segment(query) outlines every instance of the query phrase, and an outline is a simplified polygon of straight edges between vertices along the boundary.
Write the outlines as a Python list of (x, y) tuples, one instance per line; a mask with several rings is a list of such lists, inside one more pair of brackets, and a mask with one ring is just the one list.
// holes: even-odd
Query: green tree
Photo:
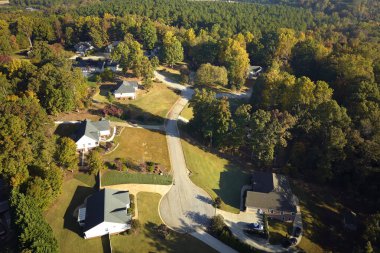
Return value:
[(146, 49), (151, 50), (153, 49), (155, 44), (157, 41), (157, 32), (153, 22), (148, 19), (147, 19), (143, 21), (139, 30), (139, 37), (142, 42), (142, 43)]
[(250, 121), (250, 133), (248, 141), (251, 147), (251, 156), (260, 166), (271, 166), (275, 156), (275, 152), (278, 147), (287, 147), (287, 141), (291, 137), (289, 129), (293, 127), (296, 121), (296, 119), (286, 112), (283, 113), (276, 110), (270, 112), (262, 110), (257, 110), (252, 115)]
[(91, 172), (91, 174), (97, 174), (103, 167), (104, 169), (104, 163), (103, 158), (99, 151), (95, 150), (91, 150), (93, 151), (90, 151), (87, 157), (87, 162), (89, 169)]
[(18, 117), (12, 114), (6, 113), (0, 117), (0, 169), (1, 177), (6, 179), (12, 186), (16, 187), (25, 182), (29, 174), (27, 168), (28, 164), (33, 161), (32, 151), (31, 147), (26, 137), (27, 133), (27, 127), (25, 122)]
[(223, 67), (214, 66), (208, 63), (206, 64), (202, 64), (198, 69), (196, 73), (196, 77), (195, 82), (199, 85), (205, 85), (209, 86), (218, 85), (226, 86), (228, 83), (227, 70)]
[(172, 32), (168, 31), (170, 32), (165, 33), (164, 37), (163, 38), (163, 44), (161, 50), (161, 58), (163, 62), (171, 66), (172, 66), (176, 63), (182, 61), (184, 57), (184, 53), (183, 48), (181, 43)]
[(43, 179), (39, 177), (34, 177), (34, 178), (30, 180), (27, 184), (26, 195), (35, 200), (35, 205), (39, 208), (43, 209), (47, 207), (51, 202), (53, 199), (53, 192), (51, 187), (48, 181)]
[(238, 41), (231, 39), (226, 40), (228, 41), (223, 41), (221, 47), (220, 60), (223, 65), (225, 65), (228, 71), (228, 77), (231, 87), (235, 87), (239, 89), (244, 85), (247, 75), (249, 65), (249, 61), (248, 54), (243, 46), (242, 47)]
[(68, 170), (77, 170), (78, 168), (78, 162), (79, 164), (78, 156), (76, 152), (76, 148), (77, 148), (75, 143), (72, 139), (65, 137), (63, 137), (59, 139), (58, 138), (56, 151), (55, 155), (58, 165)]
[(58, 253), (59, 251), (57, 240), (54, 238), (54, 234), (48, 223), (44, 219), (41, 209), (36, 204), (36, 199), (17, 192), (13, 191), (10, 201), (10, 205), (14, 210), (16, 228), (19, 234), (17, 239), (18, 243), (19, 252), (27, 252), (46, 253), (44, 252)]

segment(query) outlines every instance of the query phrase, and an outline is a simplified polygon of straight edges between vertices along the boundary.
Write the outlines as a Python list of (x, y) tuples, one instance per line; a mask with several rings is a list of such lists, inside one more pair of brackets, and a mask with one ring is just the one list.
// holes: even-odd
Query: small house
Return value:
[(105, 47), (105, 52), (108, 53), (112, 53), (113, 50), (117, 47), (120, 42), (121, 41), (115, 41)]
[(76, 53), (82, 56), (86, 55), (89, 52), (94, 49), (93, 44), (92, 46), (91, 42), (81, 42), (77, 43), (74, 47), (76, 51)]
[(248, 69), (248, 79), (253, 79), (257, 77), (263, 70), (264, 69), (260, 66), (250, 66)]
[(289, 183), (287, 181), (286, 177), (278, 174), (265, 172), (254, 172), (252, 175), (252, 183), (251, 190), (248, 190), (246, 194), (245, 204), (247, 212), (253, 212), (263, 214), (265, 213), (268, 217), (275, 218), (284, 221), (293, 221), (297, 211), (294, 197), (290, 189)]
[(80, 226), (83, 227), (84, 233), (84, 238), (86, 239), (103, 236), (102, 235), (119, 233), (127, 230), (131, 228), (130, 223), (132, 217), (128, 213), (128, 208), (130, 208), (130, 201), (129, 192), (127, 191), (111, 189), (102, 189), (89, 197), (86, 201), (84, 207), (79, 208), (77, 220)]
[(103, 119), (102, 120), (93, 122), (93, 121), (87, 119), (79, 123), (78, 129), (75, 135), (74, 140), (76, 141), (77, 149), (78, 150), (87, 152), (88, 150), (99, 146), (100, 141), (105, 141), (107, 136), (111, 135), (110, 126), (110, 121)]
[(135, 99), (136, 97), (136, 92), (138, 89), (138, 85), (137, 81), (123, 81), (119, 86), (113, 93), (116, 99), (125, 99), (123, 98)]

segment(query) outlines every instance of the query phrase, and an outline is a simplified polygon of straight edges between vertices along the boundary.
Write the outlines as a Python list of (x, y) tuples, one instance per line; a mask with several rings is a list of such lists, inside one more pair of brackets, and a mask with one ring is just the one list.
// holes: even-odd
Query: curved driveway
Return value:
[(192, 89), (185, 88), (182, 92), (182, 97), (177, 101), (168, 114), (168, 119), (165, 124), (166, 134), (171, 165), (173, 170), (173, 185), (170, 191), (162, 198), (159, 209), (160, 209), (160, 215), (166, 224), (173, 229), (182, 232), (193, 232), (198, 228), (204, 228), (211, 217), (215, 215), (215, 209), (212, 205), (212, 201), (206, 192), (192, 183), (188, 176), (188, 171), (183, 152), (177, 125), (178, 116), (191, 97), (193, 93)]

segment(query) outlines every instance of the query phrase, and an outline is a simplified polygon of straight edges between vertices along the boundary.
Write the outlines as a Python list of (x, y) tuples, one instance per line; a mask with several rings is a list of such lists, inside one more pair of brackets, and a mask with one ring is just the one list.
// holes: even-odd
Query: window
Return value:
[(96, 145), (100, 144), (98, 143), (100, 142), (95, 142)]
[(285, 213), (282, 211), (279, 213), (282, 215)]
[(91, 146), (91, 143), (88, 143), (89, 146)]
[(272, 209), (270, 209), (270, 213), (273, 214), (274, 212), (274, 210)]

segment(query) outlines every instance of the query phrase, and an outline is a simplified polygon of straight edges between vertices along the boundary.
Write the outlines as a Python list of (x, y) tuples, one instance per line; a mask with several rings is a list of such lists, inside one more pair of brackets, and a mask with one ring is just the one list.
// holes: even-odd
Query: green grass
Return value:
[(80, 172), (76, 174), (75, 173), (74, 178), (91, 187), (94, 187), (96, 183), (95, 175), (93, 175), (86, 173), (82, 173)]
[[(123, 109), (125, 113), (125, 118), (130, 121), (134, 121), (138, 122), (142, 124), (163, 124), (166, 117), (166, 115), (172, 106), (177, 100), (179, 97), (175, 92), (167, 87), (163, 84), (154, 83), (153, 87), (148, 91), (139, 91), (135, 100), (115, 100), (113, 104)], [(107, 96), (108, 92), (115, 88), (115, 85), (101, 85), (98, 92), (94, 95), (93, 99), (101, 103), (109, 103)]]
[(240, 209), (240, 199), (242, 186), (250, 183), (250, 173), (222, 158), (216, 155), (203, 150), (198, 147), (191, 144), (186, 141), (182, 140), (182, 144), (187, 166), (192, 173), (190, 179), (197, 185), (205, 190), (213, 198), (220, 196), (223, 202), (221, 208), (222, 209), (231, 212), (238, 213)]
[(179, 71), (177, 70), (166, 67), (158, 70), (158, 72), (171, 80), (180, 83), (181, 81), (181, 76)]
[(95, 192), (95, 190), (84, 183), (74, 178), (64, 182), (62, 192), (54, 204), (45, 214), (45, 218), (52, 228), (60, 248), (60, 252), (64, 253), (81, 252), (103, 252), (103, 245), (107, 242), (102, 238), (97, 238), (86, 240), (81, 236), (82, 233), (76, 219), (73, 215), (74, 210), (80, 205), (82, 204), (86, 197)]
[(293, 224), (289, 222), (284, 222), (274, 219), (268, 219), (268, 226), (270, 237), (269, 242), (276, 245), (281, 244), (286, 237), (292, 234)]
[(129, 128), (125, 127), (121, 134), (115, 138), (115, 142), (120, 143), (116, 150), (105, 156), (105, 160), (112, 162), (116, 158), (121, 158), (126, 159), (130, 161), (135, 164), (140, 164), (147, 161), (158, 163), (164, 167), (166, 171), (170, 171), (170, 163), (167, 145), (166, 138), (165, 134), (161, 132), (138, 128)]
[(172, 181), (172, 177), (168, 175), (146, 174), (129, 174), (124, 172), (114, 171), (107, 171), (106, 173), (102, 175), (102, 186), (114, 185), (121, 184), (130, 184), (134, 183), (143, 184), (153, 184), (166, 185), (170, 185)]
[(187, 104), (182, 111), (180, 115), (185, 118), (189, 120), (193, 118), (193, 110), (190, 106), (189, 108), (189, 104)]
[(305, 183), (301, 181), (292, 182), (292, 192), (299, 198), (302, 216), (303, 226), (303, 236), (301, 241), (299, 247), (307, 252), (316, 252), (316, 253), (329, 251), (334, 252), (350, 252), (354, 246), (355, 240), (355, 235), (345, 230), (342, 225), (342, 216), (339, 212), (343, 207), (340, 197), (334, 189), (330, 189), (326, 186), (322, 187)]
[(175, 232), (171, 232), (171, 236), (167, 239), (162, 239), (155, 228), (162, 223), (158, 213), (158, 205), (161, 195), (154, 193), (141, 192), (137, 194), (138, 216), (142, 226), (141, 231), (135, 234), (127, 235), (111, 235), (111, 242), (114, 253), (132, 253), (139, 252), (143, 253), (154, 252), (167, 253), (171, 252), (192, 253), (200, 253), (207, 252), (214, 253), (214, 250), (200, 241), (187, 234), (179, 234)]

